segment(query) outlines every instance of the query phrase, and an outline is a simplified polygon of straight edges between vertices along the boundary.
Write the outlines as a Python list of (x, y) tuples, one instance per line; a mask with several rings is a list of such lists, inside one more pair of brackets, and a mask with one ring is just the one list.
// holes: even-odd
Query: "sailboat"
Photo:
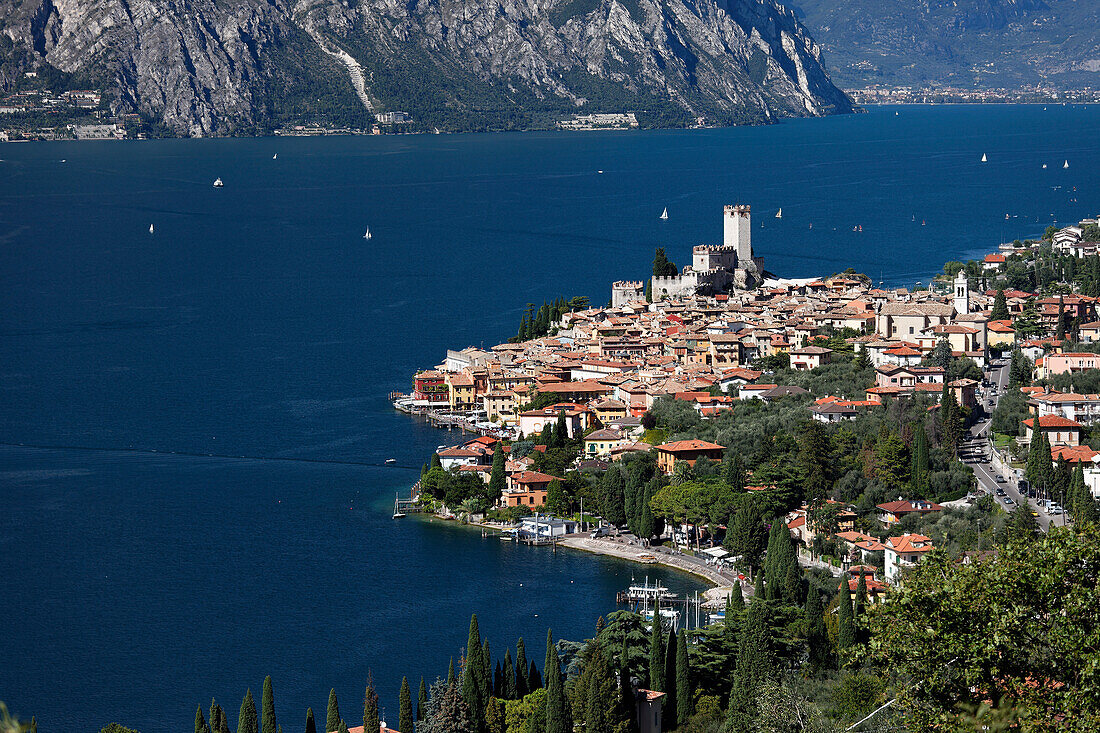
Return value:
[(782, 218), (782, 208), (780, 208), (777, 212), (775, 216), (775, 218), (780, 219)]
[(667, 220), (669, 218), (666, 206), (659, 217), (659, 219), (663, 220)]
[(272, 158), (273, 160), (277, 160), (277, 153), (275, 153)]
[(1042, 166), (1042, 169), (1047, 169), (1048, 165), (1044, 163)]
[(982, 163), (988, 162), (987, 156), (984, 152), (981, 160)]
[(395, 504), (394, 508), (393, 519), (403, 518), (407, 515), (400, 511), (400, 507), (398, 495), (395, 492)]
[(1069, 167), (1068, 159), (1064, 162), (1063, 169), (1068, 169)]
[(368, 240), (372, 239), (372, 235), (370, 230), (369, 227), (367, 227), (363, 236), (364, 240)]
[(149, 234), (153, 234), (154, 232), (154, 225), (152, 224), (150, 224), (149, 229)]
[(223, 180), (219, 177), (218, 176), (213, 183), (213, 187), (218, 188), (220, 188), (224, 186)]

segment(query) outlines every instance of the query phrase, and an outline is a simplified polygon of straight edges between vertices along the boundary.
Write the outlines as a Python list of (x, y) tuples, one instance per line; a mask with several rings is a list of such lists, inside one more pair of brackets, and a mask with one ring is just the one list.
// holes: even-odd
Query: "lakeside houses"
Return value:
[[(984, 409), (982, 369), (1013, 347), (1035, 363), (1036, 378), (1096, 370), (1100, 355), (1072, 349), (1053, 332), (1071, 318), (1082, 343), (1100, 341), (1095, 297), (1072, 293), (1049, 297), (1007, 287), (1001, 292), (1009, 318), (992, 319), (999, 293), (986, 283), (1019, 261), (1016, 252), (997, 253), (927, 290), (874, 287), (867, 277), (842, 274), (804, 282), (767, 277), (751, 248), (748, 207), (733, 206), (723, 211), (723, 245), (694, 247), (692, 264), (672, 275), (614, 282), (609, 306), (556, 310), (542, 335), (480, 348), (448, 350), (443, 362), (414, 374), (411, 395), (397, 400), (416, 410), (465, 417), (465, 426), (492, 435), (437, 451), (443, 470), (474, 475), (488, 484), (495, 451), (504, 449), (506, 485), (496, 507), (545, 511), (550, 483), (563, 478), (536, 470), (542, 462), (510, 454), (509, 440), (533, 444), (534, 455), (551, 455), (541, 439), (561, 424), (577, 449), (570, 462), (554, 474), (577, 470), (601, 474), (631, 453), (651, 453), (660, 474), (672, 477), (679, 463), (692, 467), (701, 459), (721, 463), (728, 449), (721, 443), (668, 434), (642, 421), (658, 401), (685, 403), (706, 421), (751, 401), (797, 405), (809, 420), (828, 425), (854, 419), (900, 400), (952, 395), (956, 404), (970, 411)], [(852, 506), (833, 507), (830, 533), (814, 525), (806, 505), (785, 515), (791, 539), (811, 554), (823, 547), (850, 573), (853, 593), (861, 573), (873, 599), (935, 547), (931, 538), (918, 534), (884, 535), (914, 528), (905, 518), (941, 513), (946, 506), (927, 499), (897, 497), (857, 516)], [(1083, 444), (1088, 427), (1100, 423), (1100, 396), (1037, 387), (1023, 389), (1030, 418), (1019, 420), (1017, 443), (1025, 447), (1036, 424), (1047, 434), (1054, 460), (1082, 467), (1090, 494), (1100, 498), (1100, 453)], [(871, 377), (853, 393), (813, 393), (793, 382), (796, 372), (822, 372), (858, 359)], [(1017, 329), (1030, 312), (1034, 320), (1018, 339)], [(698, 528), (680, 522), (676, 531), (688, 536)], [(749, 485), (747, 491), (769, 492), (775, 485)], [(950, 373), (942, 364), (945, 350), (955, 361)]]

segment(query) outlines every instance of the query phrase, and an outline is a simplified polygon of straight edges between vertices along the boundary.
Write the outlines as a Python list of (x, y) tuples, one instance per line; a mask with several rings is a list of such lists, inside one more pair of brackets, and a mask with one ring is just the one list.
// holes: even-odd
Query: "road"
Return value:
[[(1045, 532), (1056, 518), (1046, 512), (1037, 501), (1024, 496), (1019, 489), (1015, 471), (1003, 476), (994, 470), (990, 462), (990, 417), (1000, 397), (1007, 388), (1009, 376), (1008, 360), (1002, 363), (994, 363), (986, 373), (988, 379), (994, 386), (989, 389), (979, 388), (978, 398), (985, 411), (981, 418), (972, 427), (960, 450), (960, 459), (973, 469), (979, 488), (986, 493), (992, 494), (1006, 511), (1011, 511), (1026, 501), (1036, 514), (1039, 527)], [(1003, 489), (1004, 495), (997, 495), (997, 488)]]

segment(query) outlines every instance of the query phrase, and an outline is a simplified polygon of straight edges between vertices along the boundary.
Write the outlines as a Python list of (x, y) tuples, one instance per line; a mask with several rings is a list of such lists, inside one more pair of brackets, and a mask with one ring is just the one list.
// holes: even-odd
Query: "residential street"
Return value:
[[(984, 492), (994, 495), (996, 501), (1007, 511), (1012, 511), (1021, 503), (1026, 501), (1037, 515), (1037, 521), (1042, 531), (1046, 532), (1052, 521), (1058, 519), (1048, 514), (1036, 500), (1026, 498), (1019, 490), (1017, 478), (1013, 472), (1003, 475), (994, 470), (990, 461), (991, 444), (990, 427), (990, 417), (1000, 398), (1007, 388), (1009, 376), (1008, 361), (1004, 360), (993, 364), (990, 370), (985, 373), (993, 386), (988, 389), (982, 388), (978, 394), (986, 414), (971, 428), (968, 441), (964, 443), (960, 455), (961, 460), (973, 469), (979, 486)], [(1004, 493), (998, 495), (998, 488)]]

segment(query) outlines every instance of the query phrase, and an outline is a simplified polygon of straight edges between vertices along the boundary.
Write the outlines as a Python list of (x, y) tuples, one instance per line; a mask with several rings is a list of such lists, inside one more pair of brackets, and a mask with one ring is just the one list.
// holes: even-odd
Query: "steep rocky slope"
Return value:
[(848, 99), (828, 80), (819, 48), (790, 11), (772, 0), (306, 0), (290, 4), (275, 0), (0, 0), (0, 86), (12, 91), (29, 68), (59, 70), (59, 85), (96, 84), (108, 90), (113, 110), (160, 122), (177, 134), (227, 134), (260, 130), (293, 121), (364, 125), (373, 119), (367, 108), (409, 111), (419, 126), (447, 129), (493, 129), (547, 126), (568, 113), (636, 111), (644, 124), (683, 124), (699, 117), (725, 124), (850, 110)]

